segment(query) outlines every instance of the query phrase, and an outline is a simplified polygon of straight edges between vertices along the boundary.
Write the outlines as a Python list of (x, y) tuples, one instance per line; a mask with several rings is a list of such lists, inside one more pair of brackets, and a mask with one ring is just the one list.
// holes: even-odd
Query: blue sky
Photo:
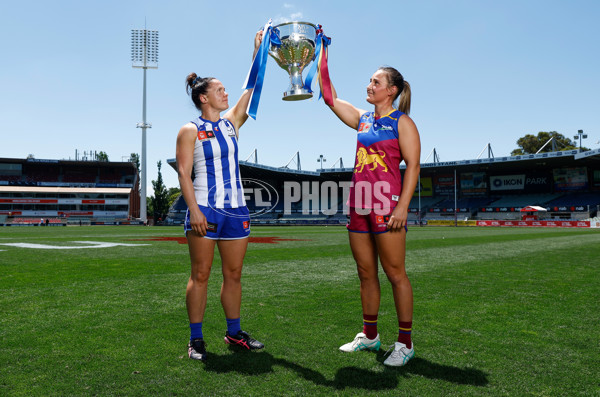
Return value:
[[(148, 133), (148, 195), (152, 194), (150, 181), (156, 178), (156, 161), (163, 160), (163, 176), (168, 187), (178, 186), (175, 173), (164, 163), (174, 156), (176, 134), (181, 126), (198, 115), (185, 91), (184, 78), (190, 72), (221, 79), (229, 93), (231, 105), (236, 102), (250, 65), (254, 33), (267, 21), (299, 20), (321, 24), (333, 41), (329, 51), (329, 70), (339, 96), (367, 110), (365, 86), (379, 65), (394, 65), (412, 85), (412, 116), (421, 133), (423, 161), (434, 147), (442, 161), (476, 158), (489, 142), (496, 157), (507, 155), (516, 147), (516, 140), (524, 134), (555, 130), (571, 138), (580, 128), (590, 135), (583, 145), (597, 149), (600, 136), (600, 24), (600, 1), (464, 1), (382, 1), (378, 2), (326, 1), (146, 1), (35, 1), (3, 3), (0, 19), (0, 157), (59, 159), (75, 158), (75, 149), (105, 151), (111, 160), (120, 161), (133, 152), (141, 152), (141, 130), (135, 127), (142, 118), (142, 70), (130, 67), (130, 29), (146, 28), (160, 30), (159, 69), (148, 71), (147, 120), (153, 124)], [(257, 148), (259, 163), (283, 167), (299, 150), (303, 170), (319, 169), (318, 156), (323, 154), (330, 168), (341, 157), (346, 168), (354, 165), (355, 133), (340, 122), (321, 101), (284, 102), (280, 98), (288, 83), (287, 74), (269, 59), (257, 121), (249, 119), (240, 131), (240, 160), (244, 160)]]

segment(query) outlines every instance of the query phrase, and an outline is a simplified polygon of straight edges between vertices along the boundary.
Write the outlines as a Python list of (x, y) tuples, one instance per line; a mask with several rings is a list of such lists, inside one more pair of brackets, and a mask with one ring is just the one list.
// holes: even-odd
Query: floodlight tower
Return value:
[(574, 137), (575, 143), (579, 138), (579, 152), (581, 152), (582, 148), (582, 139), (587, 139), (589, 135), (585, 134), (584, 134), (583, 130), (578, 130), (578, 135), (575, 135)]
[(319, 158), (318, 157), (317, 161), (320, 161), (321, 167), (321, 171), (323, 171), (323, 162), (324, 162), (328, 161), (323, 157), (325, 156), (321, 154)]
[(147, 69), (158, 69), (158, 30), (134, 29), (131, 32), (131, 52), (132, 68), (143, 68), (143, 114), (142, 122), (137, 124), (137, 128), (142, 128), (141, 190), (140, 205), (140, 217), (142, 221), (147, 222), (147, 198), (146, 187), (147, 181), (146, 154), (146, 129), (152, 127), (151, 123), (147, 123), (146, 118), (146, 73)]

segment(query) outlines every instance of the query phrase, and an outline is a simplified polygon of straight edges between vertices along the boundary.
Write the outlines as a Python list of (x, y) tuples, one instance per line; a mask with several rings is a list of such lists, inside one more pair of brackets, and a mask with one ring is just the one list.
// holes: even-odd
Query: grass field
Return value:
[[(98, 227), (46, 227), (0, 228), (0, 395), (219, 395), (238, 396), (283, 395), (406, 395), (410, 396), (481, 395), (531, 396), (600, 395), (600, 230), (507, 228), (411, 228), (408, 235), (407, 269), (414, 289), (415, 303), (413, 334), (416, 356), (405, 368), (387, 368), (382, 364), (384, 351), (343, 354), (337, 349), (363, 328), (357, 278), (344, 227), (255, 227), (251, 235), (278, 243), (251, 243), (245, 262), (243, 281), (242, 327), (267, 346), (262, 352), (234, 351), (222, 342), (226, 326), (219, 299), (221, 277), (218, 254), (209, 285), (209, 300), (204, 322), (204, 334), (209, 354), (206, 364), (187, 359), (186, 346), (189, 333), (184, 297), (189, 270), (188, 247), (172, 238), (183, 237), (181, 227)], [(382, 279), (382, 304), (378, 324), (383, 344), (392, 345), (397, 335), (397, 324), (389, 284)], [(20, 243), (68, 247), (97, 247), (77, 249), (44, 249), (10, 245)], [(99, 242), (131, 245), (98, 246)]]

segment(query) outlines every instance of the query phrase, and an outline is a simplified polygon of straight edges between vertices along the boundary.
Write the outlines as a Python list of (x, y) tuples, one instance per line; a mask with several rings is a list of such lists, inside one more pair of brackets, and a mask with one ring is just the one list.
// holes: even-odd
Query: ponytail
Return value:
[(411, 103), (411, 91), (410, 84), (406, 81), (404, 81), (404, 87), (400, 95), (400, 99), (399, 99), (397, 108), (402, 112), (408, 115), (409, 115), (410, 111)]
[(393, 106), (402, 112), (408, 115), (410, 111), (411, 99), (411, 93), (410, 84), (404, 80), (403, 76), (394, 68), (389, 66), (383, 66), (378, 69), (386, 72), (388, 79), (388, 84), (391, 86), (397, 86), (397, 91), (396, 95), (393, 100), (395, 103), (399, 96), (398, 104)]

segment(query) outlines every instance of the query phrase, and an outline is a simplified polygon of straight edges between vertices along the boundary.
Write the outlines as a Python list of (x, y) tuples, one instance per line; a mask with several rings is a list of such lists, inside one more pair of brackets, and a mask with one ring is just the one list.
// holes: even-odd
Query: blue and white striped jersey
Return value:
[(194, 150), (194, 166), (195, 174), (194, 185), (196, 200), (199, 205), (215, 208), (238, 208), (246, 205), (244, 197), (238, 161), (238, 151), (236, 131), (230, 120), (224, 119), (214, 122), (199, 117), (191, 122), (197, 126), (198, 132)]

